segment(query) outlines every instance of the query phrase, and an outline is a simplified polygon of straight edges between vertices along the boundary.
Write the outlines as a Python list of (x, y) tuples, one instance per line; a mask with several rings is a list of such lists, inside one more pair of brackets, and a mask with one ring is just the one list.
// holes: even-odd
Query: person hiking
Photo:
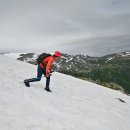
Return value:
[(54, 51), (56, 52), (52, 55), (44, 53), (42, 53), (48, 55), (44, 58), (42, 60), (39, 64), (38, 62), (37, 73), (37, 78), (28, 79), (24, 80), (24, 82), (26, 86), (26, 87), (30, 87), (30, 84), (28, 83), (33, 82), (40, 81), (42, 77), (43, 73), (46, 78), (46, 85), (45, 90), (49, 92), (52, 92), (49, 87), (50, 81), (50, 77), (52, 72), (51, 67), (54, 61), (58, 60), (61, 56), (61, 53), (58, 51)]

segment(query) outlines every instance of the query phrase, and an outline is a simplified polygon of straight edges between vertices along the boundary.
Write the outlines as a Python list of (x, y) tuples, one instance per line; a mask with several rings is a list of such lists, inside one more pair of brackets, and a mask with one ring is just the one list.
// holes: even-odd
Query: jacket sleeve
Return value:
[(54, 58), (50, 58), (47, 64), (46, 69), (46, 74), (50, 74), (49, 73), (51, 70), (51, 65), (52, 65), (54, 60), (52, 59)]

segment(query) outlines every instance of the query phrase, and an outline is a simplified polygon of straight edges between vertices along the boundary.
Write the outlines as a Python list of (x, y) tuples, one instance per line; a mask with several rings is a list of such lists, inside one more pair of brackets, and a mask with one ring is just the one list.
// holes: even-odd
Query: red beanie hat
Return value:
[(59, 51), (55, 51), (55, 53), (53, 55), (57, 57), (61, 57), (61, 53)]

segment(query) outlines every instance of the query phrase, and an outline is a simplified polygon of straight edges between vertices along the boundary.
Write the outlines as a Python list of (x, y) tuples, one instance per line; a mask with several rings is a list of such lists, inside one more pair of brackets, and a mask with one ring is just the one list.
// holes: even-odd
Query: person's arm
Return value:
[(51, 70), (51, 65), (52, 65), (54, 60), (52, 59), (54, 58), (50, 58), (47, 64), (46, 69), (46, 77), (48, 77)]

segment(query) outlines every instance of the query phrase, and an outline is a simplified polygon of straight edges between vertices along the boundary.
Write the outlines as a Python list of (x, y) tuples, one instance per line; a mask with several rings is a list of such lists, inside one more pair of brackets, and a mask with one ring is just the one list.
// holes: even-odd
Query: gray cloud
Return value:
[(97, 56), (104, 55), (110, 53), (128, 50), (129, 49), (130, 51), (130, 7), (129, 9), (130, 1), (128, 0), (93, 0), (47, 0), (0, 0), (0, 48), (5, 50), (18, 51), (45, 51), (43, 50), (49, 51), (60, 50), (64, 52), (72, 53), (83, 53)]

